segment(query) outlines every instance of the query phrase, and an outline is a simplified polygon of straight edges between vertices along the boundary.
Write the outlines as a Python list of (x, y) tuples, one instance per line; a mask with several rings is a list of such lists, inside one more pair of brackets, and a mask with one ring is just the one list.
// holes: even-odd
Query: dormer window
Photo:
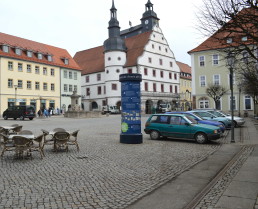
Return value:
[(21, 49), (19, 48), (15, 48), (15, 52), (17, 55), (21, 55)]
[(32, 51), (27, 51), (27, 57), (32, 57)]
[(43, 57), (41, 53), (38, 53), (38, 59), (42, 59), (42, 57)]
[(52, 56), (53, 55), (47, 55), (47, 57), (48, 61), (52, 62), (53, 61)]
[(4, 52), (8, 53), (9, 51), (9, 46), (5, 45), (3, 45), (2, 48)]
[(245, 37), (242, 37), (242, 41), (247, 41), (247, 36), (243, 36)]
[(232, 38), (228, 38), (227, 41), (228, 44), (232, 43), (233, 39)]
[(68, 65), (69, 64), (69, 60), (66, 58), (64, 58), (64, 64)]

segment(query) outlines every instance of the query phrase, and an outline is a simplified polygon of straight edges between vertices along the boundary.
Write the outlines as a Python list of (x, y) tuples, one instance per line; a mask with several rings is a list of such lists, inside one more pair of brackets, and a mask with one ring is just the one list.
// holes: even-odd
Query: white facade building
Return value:
[(116, 16), (116, 10), (113, 3), (111, 10), (111, 19), (109, 22), (109, 38), (104, 42), (104, 46), (97, 47), (92, 49), (77, 52), (74, 58), (82, 70), (81, 84), (82, 98), (82, 102), (85, 110), (102, 110), (103, 106), (107, 105), (111, 106), (115, 105), (120, 107), (121, 103), (121, 89), (119, 79), (119, 75), (125, 73), (138, 73), (142, 74), (141, 92), (141, 104), (143, 113), (151, 113), (162, 104), (167, 104), (172, 110), (178, 107), (180, 88), (180, 70), (176, 62), (174, 55), (167, 42), (159, 26), (157, 16), (153, 9), (153, 5), (149, 0), (146, 6), (146, 10), (141, 20), (142, 24), (130, 28), (120, 32), (120, 28)]

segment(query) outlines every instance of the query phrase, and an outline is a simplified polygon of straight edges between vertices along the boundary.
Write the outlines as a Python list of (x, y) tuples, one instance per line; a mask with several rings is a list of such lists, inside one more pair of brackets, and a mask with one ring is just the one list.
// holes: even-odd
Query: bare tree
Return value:
[(220, 99), (228, 90), (224, 87), (220, 85), (211, 84), (210, 83), (206, 89), (206, 94), (213, 99), (215, 103), (215, 107), (216, 109), (220, 109), (219, 104), (220, 106)]

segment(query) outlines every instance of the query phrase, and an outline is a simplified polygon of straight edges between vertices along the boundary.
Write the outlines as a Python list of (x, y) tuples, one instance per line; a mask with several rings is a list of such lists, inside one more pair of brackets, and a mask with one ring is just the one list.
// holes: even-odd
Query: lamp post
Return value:
[(17, 89), (18, 85), (14, 85), (15, 91), (15, 105), (17, 105)]
[(229, 68), (230, 72), (230, 83), (231, 97), (230, 102), (231, 102), (230, 106), (231, 112), (231, 143), (235, 143), (234, 134), (234, 117), (233, 100), (233, 70), (235, 62), (235, 58), (234, 54), (230, 53), (229, 53), (227, 57), (227, 64)]

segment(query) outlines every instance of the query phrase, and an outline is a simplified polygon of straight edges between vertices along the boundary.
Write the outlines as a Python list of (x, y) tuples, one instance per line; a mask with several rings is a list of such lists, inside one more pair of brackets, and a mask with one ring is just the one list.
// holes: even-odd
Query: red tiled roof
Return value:
[[(176, 62), (180, 69), (180, 72), (187, 73), (191, 75), (191, 67), (187, 64), (177, 61)], [(183, 76), (180, 75), (181, 78), (190, 79), (192, 79), (192, 76), (189, 77)]]
[[(78, 52), (75, 54), (74, 59), (82, 69), (82, 75), (104, 71), (104, 49), (103, 45), (98, 47)], [(125, 39), (125, 43), (127, 48), (127, 61), (124, 67), (128, 67), (136, 65), (138, 57), (142, 55), (144, 48), (148, 42), (149, 40), (150, 35), (153, 31), (150, 31)]]
[[(241, 44), (241, 38), (247, 34), (246, 31), (251, 34), (255, 37), (258, 38), (257, 34), (258, 32), (257, 25), (256, 25), (251, 22), (249, 22), (251, 17), (252, 18), (257, 17), (257, 21), (258, 19), (258, 12), (252, 8), (246, 8), (242, 10), (236, 15), (241, 16), (238, 18), (240, 18), (236, 24), (231, 20), (227, 23), (223, 27), (210, 37), (198, 46), (188, 52), (190, 54), (196, 52), (211, 50), (221, 49), (229, 47), (235, 47), (240, 45)], [(256, 44), (258, 43), (254, 41), (256, 40), (249, 39), (247, 36), (248, 40), (244, 43), (245, 45), (250, 44)], [(233, 43), (227, 43), (227, 38), (232, 38)], [(242, 28), (237, 28), (235, 27), (240, 24)], [(242, 20), (246, 21), (243, 23), (240, 21)]]
[[(77, 63), (74, 60), (71, 56), (66, 49), (64, 49), (40, 43), (26, 39), (10, 35), (3, 33), (0, 32), (0, 45), (8, 45), (9, 47), (9, 52), (4, 52), (0, 46), (0, 56), (8, 57), (29, 61), (56, 66), (73, 69), (80, 70), (81, 70)], [(17, 55), (15, 52), (14, 48), (20, 48), (22, 51), (21, 55)], [(64, 64), (63, 58), (67, 58), (69, 60), (69, 64), (68, 65)], [(33, 53), (32, 57), (28, 57), (26, 53), (28, 52), (26, 51), (32, 51)], [(38, 59), (37, 57), (37, 53), (41, 53), (43, 55), (42, 59)], [(48, 61), (47, 56), (48, 55), (52, 55), (52, 60), (54, 61)]]

